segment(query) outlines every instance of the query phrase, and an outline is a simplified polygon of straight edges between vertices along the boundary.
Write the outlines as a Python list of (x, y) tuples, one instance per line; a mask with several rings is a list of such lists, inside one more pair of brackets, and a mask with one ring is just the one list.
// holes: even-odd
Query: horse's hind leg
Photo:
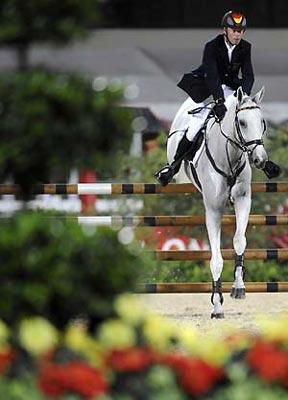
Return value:
[(223, 267), (223, 259), (221, 253), (220, 247), (221, 231), (221, 219), (222, 213), (213, 209), (208, 209), (206, 206), (206, 223), (207, 229), (211, 250), (211, 254), (210, 267), (212, 275), (212, 292), (211, 301), (213, 305), (213, 310), (211, 314), (211, 318), (224, 318), (223, 305), (223, 298), (221, 284), (221, 275)]
[(251, 200), (250, 189), (247, 190), (248, 193), (244, 196), (237, 197), (234, 204), (235, 208), (236, 222), (236, 231), (233, 240), (233, 244), (236, 255), (235, 258), (234, 281), (231, 292), (231, 297), (237, 299), (241, 299), (245, 298), (245, 287), (244, 280), (245, 276), (244, 261), (244, 252), (246, 248), (246, 239), (245, 235), (248, 222), (251, 204)]

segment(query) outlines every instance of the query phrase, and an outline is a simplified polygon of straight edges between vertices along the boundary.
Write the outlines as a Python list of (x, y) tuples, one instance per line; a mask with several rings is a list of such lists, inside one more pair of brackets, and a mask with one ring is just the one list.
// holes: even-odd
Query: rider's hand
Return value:
[(217, 122), (220, 122), (224, 117), (227, 110), (227, 109), (224, 103), (224, 99), (220, 98), (215, 101), (215, 106), (214, 104), (213, 110), (215, 114), (215, 119), (216, 117)]

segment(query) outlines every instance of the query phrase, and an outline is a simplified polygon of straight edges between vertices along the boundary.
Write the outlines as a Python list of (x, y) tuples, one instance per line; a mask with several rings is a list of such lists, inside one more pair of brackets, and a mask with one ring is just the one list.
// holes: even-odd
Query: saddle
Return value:
[[(204, 138), (207, 128), (208, 123), (213, 116), (214, 118), (214, 114), (212, 110), (206, 118), (203, 125), (202, 126), (196, 134), (192, 142), (193, 144), (190, 151), (184, 159), (187, 161), (193, 161), (193, 159), (195, 155), (200, 148), (204, 140)], [(198, 109), (192, 110), (187, 113), (191, 114), (195, 114), (201, 111), (202, 107)]]

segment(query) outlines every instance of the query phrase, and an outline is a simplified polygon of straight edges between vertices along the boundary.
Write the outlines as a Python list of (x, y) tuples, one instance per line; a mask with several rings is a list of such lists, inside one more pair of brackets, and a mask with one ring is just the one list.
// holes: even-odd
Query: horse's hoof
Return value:
[(222, 319), (224, 318), (224, 314), (223, 312), (221, 313), (211, 313), (211, 319)]
[(245, 290), (245, 288), (234, 288), (234, 286), (231, 290), (230, 296), (233, 298), (238, 299), (245, 299), (246, 295)]

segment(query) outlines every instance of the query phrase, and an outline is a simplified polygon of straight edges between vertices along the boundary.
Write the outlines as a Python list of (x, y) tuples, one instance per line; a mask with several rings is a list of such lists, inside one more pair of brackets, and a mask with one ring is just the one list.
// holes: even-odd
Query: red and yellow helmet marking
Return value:
[(231, 16), (236, 24), (241, 24), (241, 23), (243, 19), (243, 15), (242, 14), (234, 13), (236, 14), (232, 14)]

